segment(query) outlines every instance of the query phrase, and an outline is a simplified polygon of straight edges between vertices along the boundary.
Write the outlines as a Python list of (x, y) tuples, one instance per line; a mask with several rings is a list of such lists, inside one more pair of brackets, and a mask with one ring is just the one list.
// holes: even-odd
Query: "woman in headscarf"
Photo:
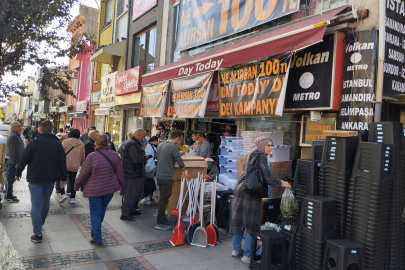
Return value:
[(116, 152), (116, 149), (114, 143), (112, 141), (112, 137), (110, 133), (109, 132), (105, 132), (106, 136), (107, 134), (108, 140), (109, 148), (114, 151)]
[(260, 230), (259, 218), (260, 212), (260, 208), (262, 197), (256, 197), (247, 193), (243, 189), (244, 184), (247, 179), (247, 174), (246, 170), (249, 163), (256, 165), (256, 162), (259, 162), (259, 166), (261, 170), (262, 178), (267, 184), (276, 187), (282, 187), (291, 189), (291, 185), (287, 182), (276, 178), (271, 174), (266, 157), (271, 153), (273, 143), (271, 139), (267, 137), (261, 136), (255, 140), (256, 149), (253, 150), (245, 156), (242, 166), (243, 172), (235, 188), (233, 203), (233, 217), (230, 231), (234, 233), (233, 240), (233, 246), (232, 257), (239, 257), (241, 254), (241, 242), (246, 229), (244, 250), (242, 260), (242, 262), (249, 264), (252, 251), (253, 238), (251, 237), (252, 233)]

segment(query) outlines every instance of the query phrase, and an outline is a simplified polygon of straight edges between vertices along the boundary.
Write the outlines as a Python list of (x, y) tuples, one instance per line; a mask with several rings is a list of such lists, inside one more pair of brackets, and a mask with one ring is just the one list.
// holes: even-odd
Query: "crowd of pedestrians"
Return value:
[[(53, 123), (47, 120), (42, 122), (38, 127), (22, 127), (19, 122), (11, 122), (10, 127), (10, 132), (8, 136), (6, 153), (7, 157), (6, 201), (18, 203), (19, 199), (13, 194), (13, 185), (15, 181), (19, 181), (23, 172), (27, 167), (27, 181), (29, 185), (32, 206), (31, 213), (34, 234), (30, 240), (37, 243), (42, 242), (42, 227), (45, 223), (49, 208), (50, 198), (55, 187), (56, 193), (60, 194), (60, 203), (76, 204), (76, 191), (83, 190), (83, 196), (89, 198), (89, 204), (92, 228), (92, 244), (101, 246), (101, 224), (104, 218), (106, 209), (115, 192), (119, 191), (122, 196), (122, 211), (120, 219), (124, 221), (136, 221), (135, 216), (141, 215), (138, 204), (150, 204), (153, 191), (160, 190), (160, 199), (158, 205), (156, 230), (171, 230), (172, 226), (166, 217), (165, 213), (172, 190), (175, 163), (185, 171), (184, 164), (181, 157), (182, 138), (179, 132), (173, 131), (167, 141), (160, 143), (158, 138), (154, 135), (147, 142), (145, 129), (138, 129), (128, 134), (126, 139), (120, 146), (117, 153), (109, 133), (100, 134), (94, 126), (89, 127), (86, 133), (80, 134), (80, 130), (71, 128), (65, 134), (61, 128), (55, 135)], [(195, 143), (196, 150), (201, 147)]]

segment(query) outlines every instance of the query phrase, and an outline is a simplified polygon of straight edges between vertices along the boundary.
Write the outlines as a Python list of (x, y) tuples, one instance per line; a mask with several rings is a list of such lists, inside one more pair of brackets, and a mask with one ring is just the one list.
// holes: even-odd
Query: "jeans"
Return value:
[(173, 181), (174, 180), (166, 180), (158, 179), (157, 181), (159, 186), (160, 192), (160, 198), (158, 204), (158, 208), (157, 223), (160, 224), (164, 223), (166, 219), (165, 211), (168, 204), (169, 199), (172, 193)]
[(15, 181), (15, 175), (16, 169), (15, 164), (9, 164), (11, 165), (6, 165), (7, 177), (5, 185), (6, 190), (6, 194), (5, 198), (8, 199), (12, 199), (13, 193), (13, 185)]
[[(252, 252), (253, 243), (253, 239), (246, 231), (245, 238), (244, 251), (243, 256), (250, 257)], [(244, 233), (244, 230), (238, 232), (233, 235), (233, 250), (238, 251), (242, 250), (241, 249), (241, 244)]]
[[(74, 183), (76, 179), (77, 172), (68, 172), (67, 177), (67, 182), (66, 187), (67, 185), (67, 189), (71, 189), (70, 198), (75, 198), (76, 192), (75, 190), (74, 192)], [(65, 193), (65, 188), (62, 188), (60, 189), (61, 193), (59, 194), (64, 195)]]
[(102, 239), (101, 229), (101, 225), (104, 219), (105, 214), (107, 206), (113, 197), (114, 194), (108, 194), (110, 195), (106, 195), (99, 197), (95, 197), (89, 198), (89, 203), (91, 219), (91, 230), (94, 241), (98, 243), (101, 243)]
[(38, 235), (42, 234), (42, 227), (44, 224), (49, 211), (50, 203), (50, 199), (54, 186), (54, 182), (49, 183), (29, 183), (29, 188), (31, 196), (31, 201), (32, 207), (31, 212), (31, 216), (34, 234)]
[[(66, 185), (67, 189), (71, 189), (70, 181), (69, 176), (69, 174), (67, 174), (67, 176)], [(59, 187), (61, 192), (61, 195), (63, 195), (67, 192), (65, 192), (65, 188), (60, 188), (60, 182), (58, 179), (57, 183), (59, 183)]]

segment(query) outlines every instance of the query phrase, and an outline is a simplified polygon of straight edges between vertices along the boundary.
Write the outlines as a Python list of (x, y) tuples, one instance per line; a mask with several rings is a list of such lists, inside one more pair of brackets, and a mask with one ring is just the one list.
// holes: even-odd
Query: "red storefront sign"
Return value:
[(133, 0), (133, 10), (132, 17), (133, 21), (135, 20), (153, 8), (157, 5), (157, 0)]
[(116, 75), (115, 84), (115, 95), (117, 96), (140, 91), (141, 89), (141, 80), (142, 68), (143, 67), (139, 66), (123, 72)]

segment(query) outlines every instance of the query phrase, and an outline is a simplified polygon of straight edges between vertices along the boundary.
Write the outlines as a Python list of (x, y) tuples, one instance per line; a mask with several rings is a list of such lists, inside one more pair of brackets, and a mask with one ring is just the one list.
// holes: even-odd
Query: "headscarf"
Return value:
[(80, 131), (78, 129), (74, 129), (69, 133), (71, 138), (75, 138), (79, 139), (80, 137)]
[[(258, 137), (255, 141), (255, 144), (256, 148), (252, 150), (246, 155), (245, 156), (244, 161), (242, 165), (243, 170), (246, 170), (246, 168), (251, 158), (252, 154), (259, 151), (265, 153), (265, 147), (271, 140), (272, 139), (264, 136), (260, 136), (262, 137)], [(254, 154), (253, 156), (255, 156)]]

